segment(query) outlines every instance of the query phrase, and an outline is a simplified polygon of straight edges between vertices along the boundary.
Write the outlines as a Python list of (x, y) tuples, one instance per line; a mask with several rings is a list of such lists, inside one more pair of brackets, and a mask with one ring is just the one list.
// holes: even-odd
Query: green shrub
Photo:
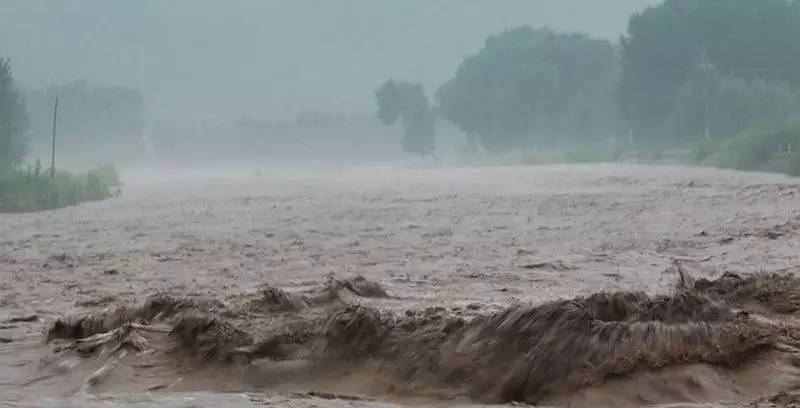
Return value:
[(751, 132), (742, 134), (734, 138), (724, 145), (719, 158), (721, 167), (750, 171), (765, 170), (770, 170), (768, 165), (772, 160), (774, 168), (782, 168), (787, 165), (777, 163), (792, 159), (793, 155), (781, 158), (780, 154), (789, 152), (800, 147), (800, 131), (794, 130), (764, 133)]
[(110, 165), (105, 165), (89, 171), (87, 175), (87, 200), (102, 200), (120, 194), (121, 183), (119, 174), (115, 167)]
[(25, 169), (9, 170), (0, 177), (0, 212), (18, 212), (35, 211), (58, 208), (76, 205), (82, 202), (102, 200), (118, 195), (120, 191), (119, 175), (113, 166), (106, 166), (92, 170), (85, 175), (77, 175), (62, 171), (56, 171), (52, 178), (49, 171), (43, 171), (38, 160), (36, 164)]
[(778, 152), (780, 153), (773, 154), (764, 167), (764, 170), (795, 176), (800, 176), (800, 153), (788, 152)]

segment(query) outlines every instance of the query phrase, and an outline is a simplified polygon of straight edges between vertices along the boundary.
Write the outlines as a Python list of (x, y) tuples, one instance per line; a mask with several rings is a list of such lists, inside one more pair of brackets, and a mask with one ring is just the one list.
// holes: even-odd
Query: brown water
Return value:
[[(154, 293), (217, 299), (241, 312), (263, 284), (306, 297), (322, 288), (330, 275), (342, 278), (361, 275), (381, 285), (389, 295), (380, 297), (343, 294), (338, 304), (358, 304), (395, 315), (439, 306), (467, 320), (500, 312), (511, 305), (543, 302), (607, 291), (643, 291), (653, 295), (671, 293), (677, 278), (673, 264), (676, 258), (697, 278), (715, 278), (728, 271), (743, 274), (796, 269), (800, 222), (800, 183), (788, 177), (691, 168), (594, 165), (455, 169), (355, 169), (259, 177), (197, 178), (147, 183), (131, 178), (122, 198), (62, 210), (31, 214), (0, 215), (0, 323), (0, 400), (10, 406), (250, 406), (386, 406), (376, 401), (413, 406), (472, 404), (481, 399), (460, 389), (424, 388), (397, 390), (396, 380), (385, 379), (384, 370), (329, 369), (326, 376), (311, 378), (304, 358), (230, 366), (173, 364), (157, 353), (133, 353), (84, 357), (53, 351), (53, 345), (43, 345), (43, 332), (59, 317), (111, 309), (120, 305), (141, 305)], [(661, 370), (646, 370), (543, 400), (547, 404), (583, 406), (635, 406), (653, 404), (744, 404), (794, 387), (799, 379), (792, 359), (769, 351), (736, 369), (706, 364), (671, 365)], [(253, 334), (286, 323), (280, 319), (266, 323), (238, 316), (233, 322)], [(306, 307), (296, 316), (324, 319), (334, 307)], [(166, 342), (163, 334), (149, 333), (147, 339), (154, 350)], [(108, 367), (101, 381), (86, 381), (102, 367)], [(33, 322), (7, 320), (35, 315)], [(330, 392), (318, 397), (308, 391)]]

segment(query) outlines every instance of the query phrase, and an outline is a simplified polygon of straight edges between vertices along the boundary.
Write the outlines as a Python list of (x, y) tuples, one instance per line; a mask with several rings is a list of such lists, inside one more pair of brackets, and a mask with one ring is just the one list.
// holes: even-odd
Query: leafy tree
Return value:
[(612, 135), (616, 132), (618, 124), (614, 100), (614, 90), (619, 71), (618, 52), (611, 43), (594, 39), (578, 34), (560, 34), (547, 30), (536, 30), (526, 25), (488, 37), (483, 48), (478, 54), (466, 58), (459, 67), (453, 78), (442, 86), (436, 94), (442, 116), (461, 128), (469, 136), (477, 135), (488, 151), (505, 151), (518, 148), (545, 147), (576, 141), (594, 142), (598, 135)]
[(389, 80), (382, 85), (376, 93), (376, 100), (378, 107), (378, 117), (385, 125), (392, 125), (400, 121), (405, 129), (401, 144), (405, 152), (423, 156), (435, 154), (435, 138), (436, 116), (434, 112), (430, 107), (428, 99), (421, 85), (402, 81)]
[(787, 83), (760, 78), (746, 79), (720, 74), (710, 67), (696, 70), (678, 89), (674, 97), (672, 112), (667, 123), (672, 136), (676, 142), (691, 142), (701, 138), (719, 141), (733, 137), (745, 132), (760, 134), (777, 130), (800, 127), (800, 93), (797, 88)]
[(9, 59), (0, 58), (0, 172), (6, 171), (20, 164), (26, 152), (27, 146), (26, 132), (28, 128), (28, 119), (24, 104), (18, 92), (16, 91)]
[(675, 94), (685, 91), (684, 85), (695, 72), (695, 67), (703, 63), (710, 63), (719, 75), (740, 78), (745, 81), (761, 78), (772, 81), (781, 81), (794, 86), (800, 85), (800, 23), (800, 2), (787, 0), (667, 0), (662, 4), (630, 17), (627, 35), (622, 38), (622, 74), (618, 89), (619, 107), (639, 135), (659, 137), (675, 105)]

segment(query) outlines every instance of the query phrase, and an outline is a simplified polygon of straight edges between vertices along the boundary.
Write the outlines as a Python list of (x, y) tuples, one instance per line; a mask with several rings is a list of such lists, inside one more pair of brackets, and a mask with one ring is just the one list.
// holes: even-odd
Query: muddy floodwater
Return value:
[(799, 402), (800, 368), (800, 281), (793, 276), (800, 262), (800, 180), (788, 177), (697, 168), (620, 165), (447, 168), (376, 167), (216, 175), (209, 173), (180, 177), (129, 172), (123, 197), (56, 211), (0, 215), (0, 407), (240, 407), (263, 406), (320, 407), (464, 406), (535, 404), (541, 406), (790, 406)]

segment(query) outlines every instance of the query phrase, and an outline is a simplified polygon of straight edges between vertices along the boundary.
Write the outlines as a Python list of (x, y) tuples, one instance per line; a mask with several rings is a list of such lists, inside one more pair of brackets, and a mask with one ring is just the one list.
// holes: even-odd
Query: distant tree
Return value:
[[(52, 123), (53, 101), (58, 96), (59, 102), (58, 133), (59, 137), (58, 148), (59, 155), (81, 160), (93, 159), (98, 156), (105, 160), (117, 160), (134, 157), (144, 153), (144, 143), (143, 136), (145, 117), (145, 108), (144, 97), (138, 90), (124, 86), (91, 85), (82, 79), (61, 85), (52, 86), (44, 90), (32, 91), (27, 98), (32, 121), (32, 136), (39, 146), (47, 147)], [(93, 157), (86, 156), (89, 151), (93, 152)]]
[(607, 41), (595, 40), (581, 34), (560, 34), (545, 29), (537, 30), (527, 26), (522, 26), (488, 37), (483, 48), (478, 54), (466, 58), (459, 67), (454, 77), (440, 88), (436, 94), (442, 116), (461, 128), (470, 137), (477, 136), (487, 150), (496, 152), (520, 148), (552, 146), (568, 142), (598, 140), (600, 135), (612, 135), (617, 131), (618, 117), (614, 102), (614, 91), (619, 71), (618, 53), (615, 47)]
[(378, 107), (378, 117), (385, 125), (393, 125), (399, 121), (403, 124), (404, 134), (401, 144), (405, 152), (422, 156), (435, 155), (435, 139), (436, 117), (435, 113), (432, 109), (421, 85), (402, 81), (389, 80), (382, 85), (376, 93), (376, 100)]
[(0, 173), (20, 164), (26, 152), (27, 146), (26, 134), (28, 127), (28, 119), (24, 103), (16, 90), (9, 59), (0, 57)]
[(622, 39), (622, 74), (618, 89), (619, 107), (638, 134), (658, 138), (672, 136), (659, 131), (671, 116), (677, 92), (685, 91), (684, 84), (697, 74), (695, 68), (703, 62), (709, 62), (719, 75), (749, 81), (759, 78), (787, 83), (793, 86), (800, 86), (800, 19), (800, 2), (788, 0), (666, 0), (660, 6), (650, 8), (631, 17), (627, 34)]

